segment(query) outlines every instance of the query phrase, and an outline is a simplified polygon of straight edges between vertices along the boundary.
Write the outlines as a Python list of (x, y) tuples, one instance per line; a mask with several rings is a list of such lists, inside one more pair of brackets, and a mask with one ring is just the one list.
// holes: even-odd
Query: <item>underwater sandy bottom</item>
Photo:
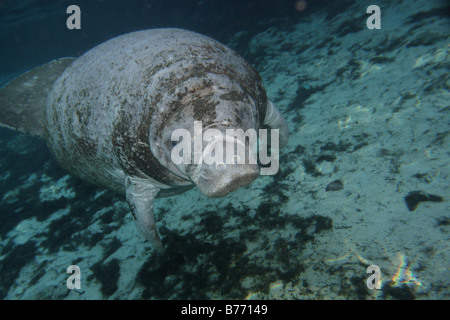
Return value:
[[(450, 94), (448, 20), (432, 13), (443, 1), (404, 1), (396, 4), (382, 4), (382, 30), (365, 29), (365, 7), (356, 5), (329, 20), (325, 15), (314, 15), (288, 30), (273, 27), (251, 38), (246, 54), (262, 75), (269, 97), (287, 118), (291, 134), (289, 143), (280, 155), (280, 170), (276, 176), (262, 176), (250, 185), (222, 199), (208, 199), (195, 189), (175, 197), (155, 200), (155, 210), (159, 228), (166, 250), (157, 254), (138, 234), (124, 199), (71, 177), (59, 168), (40, 140), (1, 130), (0, 259), (0, 299), (429, 299), (449, 299), (449, 161), (448, 122)], [(81, 268), (81, 290), (68, 290), (66, 268), (74, 263)], [(377, 265), (381, 272), (381, 289), (369, 290), (366, 285), (368, 265)], [(247, 34), (243, 32), (235, 35), (236, 43)]]

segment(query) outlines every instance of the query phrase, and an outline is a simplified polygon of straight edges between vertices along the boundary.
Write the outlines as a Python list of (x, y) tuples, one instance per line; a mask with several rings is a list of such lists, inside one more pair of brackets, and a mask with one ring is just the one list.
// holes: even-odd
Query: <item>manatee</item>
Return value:
[[(265, 128), (278, 129), (280, 148), (288, 142), (288, 126), (279, 111), (267, 97), (260, 75), (252, 66), (236, 53), (222, 44), (206, 36), (186, 30), (165, 28), (139, 31), (119, 36), (100, 44), (77, 58), (61, 58), (31, 70), (10, 81), (0, 91), (0, 124), (6, 127), (45, 139), (52, 154), (60, 165), (72, 174), (84, 180), (126, 196), (139, 232), (159, 250), (163, 247), (155, 225), (153, 202), (155, 197), (176, 195), (196, 186), (208, 197), (222, 197), (250, 183), (258, 177), (261, 165), (249, 162), (228, 164), (185, 163), (176, 164), (172, 161), (171, 151), (178, 144), (170, 138), (174, 130), (182, 128), (194, 134), (194, 121), (201, 121), (203, 130), (213, 128), (222, 133), (231, 128), (244, 130)], [(200, 145), (207, 149), (216, 142), (211, 138)], [(251, 147), (247, 139), (243, 144), (247, 150)]]

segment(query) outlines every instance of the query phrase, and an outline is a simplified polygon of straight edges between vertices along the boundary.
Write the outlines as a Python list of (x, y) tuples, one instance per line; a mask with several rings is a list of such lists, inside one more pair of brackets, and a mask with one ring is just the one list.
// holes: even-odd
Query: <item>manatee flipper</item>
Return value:
[(152, 185), (147, 182), (129, 177), (126, 178), (126, 198), (131, 210), (138, 230), (144, 238), (150, 241), (155, 249), (161, 250), (163, 247), (156, 228), (156, 224), (153, 211), (153, 201), (160, 189)]
[(76, 58), (61, 58), (50, 62), (20, 75), (9, 82), (0, 89), (0, 125), (22, 132), (34, 135), (40, 137), (45, 137), (45, 132), (43, 123), (44, 119), (47, 97), (54, 83), (62, 73)]
[(288, 126), (285, 120), (278, 109), (276, 108), (270, 100), (268, 100), (267, 105), (266, 113), (264, 121), (264, 125), (266, 125), (272, 129), (279, 129), (279, 147), (282, 148), (287, 144), (289, 137), (289, 131)]

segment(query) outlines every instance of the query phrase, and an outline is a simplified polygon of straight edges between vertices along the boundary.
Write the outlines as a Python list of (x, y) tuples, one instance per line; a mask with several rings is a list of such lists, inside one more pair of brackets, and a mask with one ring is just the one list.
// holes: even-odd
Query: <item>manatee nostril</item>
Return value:
[(216, 169), (221, 170), (225, 170), (227, 167), (225, 163), (217, 163), (216, 165)]

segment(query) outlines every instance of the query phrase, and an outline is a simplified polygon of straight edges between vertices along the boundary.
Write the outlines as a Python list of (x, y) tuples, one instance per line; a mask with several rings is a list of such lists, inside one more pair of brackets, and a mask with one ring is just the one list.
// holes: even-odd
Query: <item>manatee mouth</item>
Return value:
[(253, 182), (259, 176), (259, 168), (256, 164), (255, 166), (245, 166), (240, 170), (236, 170), (236, 172), (227, 172), (226, 169), (222, 172), (203, 172), (197, 181), (195, 182), (200, 191), (207, 196), (213, 198), (223, 197), (236, 190)]

